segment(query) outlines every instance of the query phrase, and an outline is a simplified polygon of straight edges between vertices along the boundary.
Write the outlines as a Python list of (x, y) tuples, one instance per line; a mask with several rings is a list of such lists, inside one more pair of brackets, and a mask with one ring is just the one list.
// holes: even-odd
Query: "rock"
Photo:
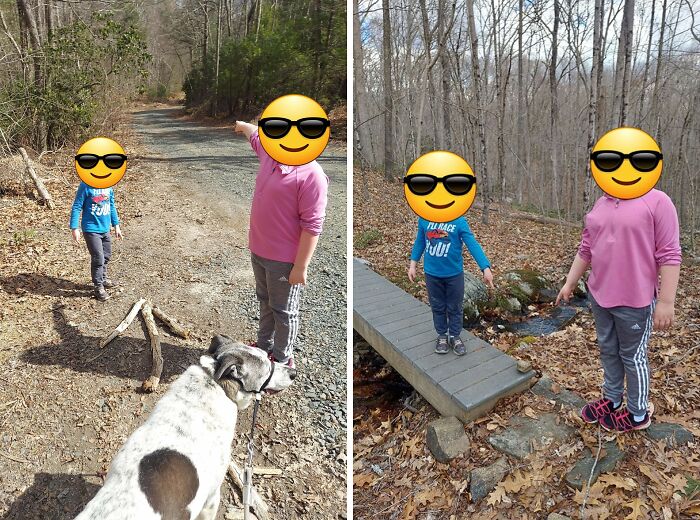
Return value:
[[(596, 447), (595, 452), (591, 453), (590, 450), (586, 450), (586, 455), (573, 466), (566, 475), (565, 479), (568, 485), (580, 490), (587, 484), (595, 458)], [(620, 451), (615, 441), (604, 443), (603, 447), (605, 454), (598, 460), (592, 477), (591, 484), (595, 483), (600, 474), (610, 472), (614, 470), (618, 462), (625, 457), (625, 453)]]
[(562, 515), (558, 513), (550, 513), (547, 518), (547, 520), (571, 520), (570, 517)]
[(553, 285), (543, 276), (539, 272), (528, 269), (509, 271), (502, 276), (508, 282), (507, 287), (507, 291), (510, 295), (515, 297), (524, 305), (535, 302), (544, 303), (548, 303), (552, 301), (552, 293), (555, 299), (558, 292)]
[(478, 502), (487, 496), (504, 477), (509, 472), (509, 467), (505, 457), (502, 457), (494, 463), (488, 466), (476, 469), (471, 472), (470, 481), (470, 494), (474, 503)]
[(558, 405), (581, 409), (586, 403), (586, 401), (578, 395), (567, 390), (561, 389), (556, 393), (553, 389), (553, 382), (547, 374), (544, 374), (540, 379), (531, 389), (534, 394), (542, 396), (550, 400), (554, 400)]
[(461, 454), (468, 454), (469, 450), (469, 440), (465, 433), (463, 424), (455, 417), (443, 417), (430, 423), (427, 430), (427, 445), (436, 460), (440, 462), (445, 463)]
[(530, 371), (531, 371), (532, 367), (530, 362), (526, 360), (517, 360), (517, 368), (518, 372), (522, 373), (526, 373)]
[(646, 431), (648, 436), (656, 440), (668, 440), (670, 445), (684, 445), (693, 441), (693, 434), (678, 424), (670, 423), (663, 423), (653, 422)]
[(483, 281), (468, 271), (464, 271), (464, 289), (463, 310), (464, 326), (467, 327), (478, 324), (480, 314), (480, 310), (488, 300), (489, 296), (488, 290)]
[(546, 413), (535, 419), (518, 416), (511, 419), (508, 427), (502, 432), (489, 437), (489, 443), (503, 453), (522, 459), (531, 453), (534, 444), (540, 447), (554, 442), (559, 443), (563, 442), (574, 436), (576, 430), (562, 422), (557, 424), (558, 415), (551, 413)]
[(521, 313), (522, 307), (521, 303), (517, 297), (507, 297), (509, 298), (504, 298), (500, 305), (503, 310), (507, 312), (515, 314), (516, 313)]

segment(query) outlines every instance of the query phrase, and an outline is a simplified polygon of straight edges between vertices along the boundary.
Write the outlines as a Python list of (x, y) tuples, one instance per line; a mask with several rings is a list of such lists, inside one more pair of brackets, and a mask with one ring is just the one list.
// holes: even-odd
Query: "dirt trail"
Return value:
[[(17, 258), (17, 266), (4, 265), (0, 271), (0, 304), (3, 308), (0, 345), (0, 519), (71, 519), (99, 488), (102, 473), (125, 439), (144, 419), (172, 380), (201, 355), (212, 334), (223, 332), (244, 341), (253, 339), (257, 325), (257, 307), (247, 246), (247, 226), (258, 161), (246, 141), (226, 129), (206, 127), (178, 117), (179, 109), (147, 106), (132, 113), (133, 135), (122, 136), (130, 161), (126, 177), (114, 190), (126, 239), (117, 243), (110, 273), (121, 285), (104, 305), (90, 298), (87, 251), (68, 242), (67, 218), (76, 180), (67, 172), (70, 189), (53, 182), (60, 208), (48, 219), (40, 214), (3, 226), (3, 212), (34, 206), (34, 201), (16, 200), (10, 209), (0, 205), (0, 240), (7, 239), (9, 258)], [(327, 220), (319, 248), (310, 268), (310, 281), (303, 298), (301, 333), (295, 354), (299, 374), (292, 389), (262, 401), (256, 465), (283, 469), (283, 476), (257, 479), (258, 488), (272, 509), (273, 518), (336, 518), (345, 511), (346, 411), (346, 200), (345, 151), (330, 146), (319, 161), (331, 180)], [(195, 329), (196, 338), (186, 342), (167, 336), (163, 340), (164, 384), (155, 395), (140, 395), (134, 390), (150, 370), (150, 353), (142, 328), (135, 325), (101, 352), (96, 343), (116, 325), (139, 296), (148, 298)], [(233, 453), (240, 460), (244, 455), (243, 432), (249, 429), (250, 410), (240, 416)], [(234, 500), (227, 482), (218, 519), (232, 517)], [(32, 235), (25, 242), (13, 240), (17, 232)]]

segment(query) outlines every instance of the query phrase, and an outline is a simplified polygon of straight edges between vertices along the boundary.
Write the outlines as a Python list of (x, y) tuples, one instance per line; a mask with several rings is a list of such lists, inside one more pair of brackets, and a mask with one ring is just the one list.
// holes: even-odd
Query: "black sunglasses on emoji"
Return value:
[(408, 187), (410, 191), (416, 195), (423, 196), (432, 192), (436, 187), (438, 183), (443, 183), (446, 190), (453, 195), (459, 196), (468, 193), (476, 183), (476, 179), (474, 175), (460, 173), (452, 174), (442, 177), (438, 177), (428, 174), (418, 173), (409, 175), (404, 177), (403, 181)]
[(626, 154), (617, 151), (599, 150), (591, 153), (590, 158), (598, 169), (604, 172), (612, 172), (618, 169), (622, 164), (624, 159), (628, 159), (633, 168), (641, 172), (649, 172), (655, 169), (659, 163), (664, 158), (660, 152), (651, 150), (644, 150), (636, 151)]
[(316, 139), (321, 137), (330, 125), (329, 119), (313, 117), (302, 118), (295, 121), (286, 118), (274, 117), (267, 117), (259, 120), (259, 126), (267, 137), (274, 139), (280, 139), (287, 135), (293, 126), (297, 127), (301, 135), (309, 139)]
[(128, 156), (121, 154), (107, 154), (103, 156), (87, 153), (89, 154), (80, 154), (75, 156), (75, 160), (81, 168), (88, 169), (94, 168), (101, 159), (108, 169), (117, 169), (122, 167)]

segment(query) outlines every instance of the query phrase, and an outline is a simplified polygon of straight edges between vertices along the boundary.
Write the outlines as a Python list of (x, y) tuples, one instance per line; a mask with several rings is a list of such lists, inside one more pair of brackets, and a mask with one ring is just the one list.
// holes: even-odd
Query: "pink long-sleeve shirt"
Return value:
[(250, 137), (249, 141), (260, 162), (251, 209), (249, 235), (249, 248), (252, 253), (264, 258), (277, 261), (293, 263), (296, 257), (302, 229), (314, 235), (321, 235), (327, 201), (328, 178), (316, 160), (302, 166), (290, 166), (279, 163), (267, 154), (260, 142), (257, 130)]
[(681, 261), (678, 218), (674, 204), (664, 192), (654, 189), (641, 197), (627, 200), (616, 199), (607, 195), (601, 197), (587, 215), (578, 254), (591, 265), (591, 273), (588, 279), (588, 288), (599, 305), (607, 308), (621, 306), (640, 308), (651, 304), (657, 292), (660, 267), (666, 265), (679, 265)]

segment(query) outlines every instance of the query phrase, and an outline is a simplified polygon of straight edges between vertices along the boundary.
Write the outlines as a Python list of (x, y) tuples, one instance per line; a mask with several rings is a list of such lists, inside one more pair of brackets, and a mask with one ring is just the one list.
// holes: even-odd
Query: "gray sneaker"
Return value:
[(96, 299), (100, 301), (105, 301), (109, 299), (110, 297), (108, 293), (107, 293), (102, 285), (96, 285), (94, 289), (94, 294)]
[(449, 352), (449, 348), (448, 339), (446, 335), (439, 335), (436, 341), (435, 353), (440, 354), (445, 354)]
[(459, 336), (455, 338), (452, 338), (452, 346), (453, 350), (456, 355), (461, 356), (466, 354), (466, 348), (463, 342)]
[(111, 280), (112, 279), (106, 278), (103, 281), (103, 287), (107, 289), (112, 288), (116, 286), (116, 283)]

